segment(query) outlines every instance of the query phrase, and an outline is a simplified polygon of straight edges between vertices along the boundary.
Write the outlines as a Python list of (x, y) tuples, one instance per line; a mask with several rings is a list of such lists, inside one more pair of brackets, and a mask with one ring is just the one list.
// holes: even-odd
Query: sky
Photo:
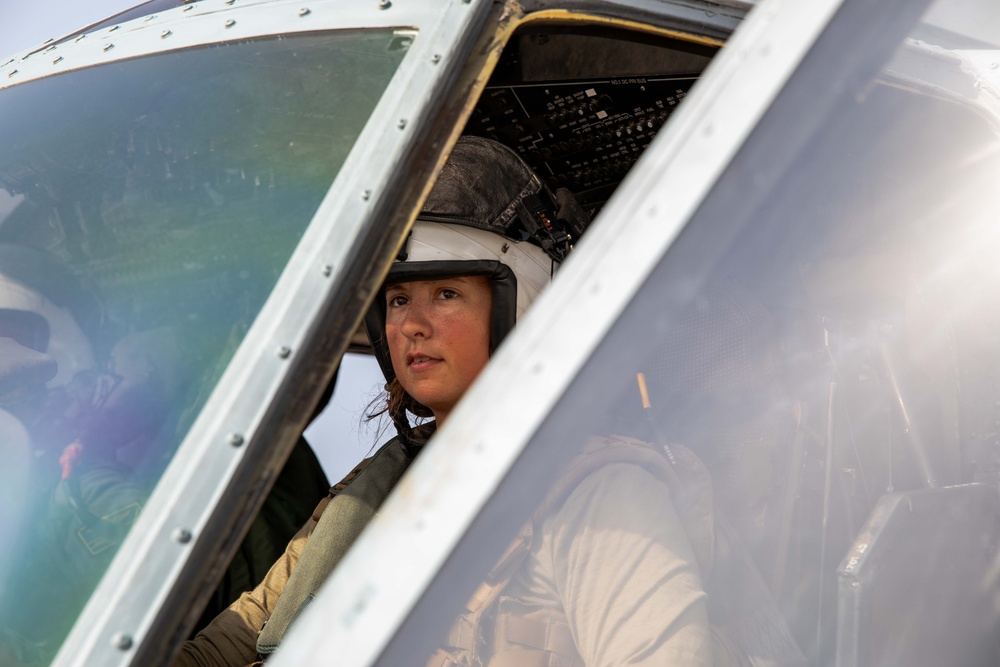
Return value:
[[(328, 407), (305, 431), (305, 437), (315, 451), (330, 479), (331, 484), (336, 483), (362, 459), (371, 454), (377, 446), (396, 433), (387, 419), (383, 425), (380, 421), (366, 422), (364, 415), (370, 402), (380, 394), (385, 381), (373, 356), (358, 354), (347, 354), (342, 361), (334, 395)], [(379, 424), (387, 428), (380, 433)]]

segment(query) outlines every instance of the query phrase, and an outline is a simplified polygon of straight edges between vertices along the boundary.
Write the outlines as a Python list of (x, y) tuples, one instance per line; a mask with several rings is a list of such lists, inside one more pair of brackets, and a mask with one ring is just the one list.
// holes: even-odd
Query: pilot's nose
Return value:
[(398, 324), (400, 333), (409, 339), (420, 338), (425, 338), (429, 336), (432, 330), (432, 325), (429, 310), (431, 305), (423, 299), (412, 299), (408, 305), (404, 316)]

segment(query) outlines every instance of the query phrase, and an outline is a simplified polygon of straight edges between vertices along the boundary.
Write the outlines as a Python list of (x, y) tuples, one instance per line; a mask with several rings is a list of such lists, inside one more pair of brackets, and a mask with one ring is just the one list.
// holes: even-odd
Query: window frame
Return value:
[[(409, 616), (434, 607), (425, 595), (450, 559), (460, 559), (463, 536), (534, 435), (547, 424), (545, 420), (650, 272), (720, 179), (735, 156), (830, 25), (835, 25), (852, 0), (830, 0), (809, 4), (769, 0), (754, 10), (705, 72), (696, 87), (630, 173), (548, 289), (501, 348), (411, 470), (311, 604), (272, 660), (276, 667), (304, 664), (319, 657), (336, 655), (340, 665), (374, 665), (382, 658)], [(884, 16), (891, 10), (870, 10)], [(670, 24), (661, 15), (656, 24)], [(406, 567), (398, 565), (404, 553)]]
[(416, 30), (414, 41), (246, 337), (147, 502), (144, 509), (56, 656), (53, 665), (162, 664), (169, 658), (212, 589), (214, 579), (225, 567), (336, 367), (402, 237), (430, 175), (435, 173), (452, 138), (444, 126), (433, 122), (446, 103), (441, 93), (468, 57), (474, 35), (492, 7), (487, 0), (443, 2), (421, 0), (398, 5), (345, 6), (335, 0), (317, 0), (307, 7), (289, 1), (248, 3), (228, 9), (229, 3), (199, 3), (94, 33), (0, 68), (5, 84), (17, 84), (75, 69), (187, 47), (279, 34), (365, 28)]

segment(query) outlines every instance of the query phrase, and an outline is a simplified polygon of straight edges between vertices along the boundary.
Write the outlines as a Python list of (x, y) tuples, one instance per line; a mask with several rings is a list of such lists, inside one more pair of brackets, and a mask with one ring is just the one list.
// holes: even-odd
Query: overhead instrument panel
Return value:
[(528, 27), (508, 44), (464, 131), (495, 139), (515, 149), (547, 182), (550, 188), (568, 187), (592, 214), (598, 211), (689, 91), (714, 54), (716, 47), (672, 37), (641, 35), (614, 28), (561, 25)]
[(585, 207), (593, 211), (600, 208), (696, 81), (696, 74), (656, 77), (630, 77), (508, 85), (487, 88), (465, 130), (469, 133), (496, 139), (515, 149), (546, 181), (551, 188), (568, 187)]

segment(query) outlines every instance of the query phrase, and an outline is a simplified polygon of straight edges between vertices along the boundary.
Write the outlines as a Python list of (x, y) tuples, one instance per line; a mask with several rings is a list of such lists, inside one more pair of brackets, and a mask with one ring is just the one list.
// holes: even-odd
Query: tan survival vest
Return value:
[[(530, 551), (532, 538), (546, 516), (559, 507), (585, 478), (606, 465), (624, 462), (639, 465), (668, 482), (672, 501), (690, 542), (709, 595), (715, 667), (803, 667), (806, 663), (758, 572), (730, 526), (713, 512), (711, 480), (705, 466), (694, 453), (678, 445), (662, 449), (625, 436), (595, 437), (571, 460), (530, 520), (517, 535), (466, 604), (465, 610), (454, 623), (445, 644), (429, 660), (426, 667), (583, 667), (567, 619), (560, 611), (548, 609), (525, 614), (513, 606), (499, 607), (500, 595)], [(258, 642), (258, 650), (263, 655), (273, 652), (289, 624), (304, 608), (412, 460), (393, 441), (373, 457), (367, 468), (330, 503), (336, 511), (325, 511)], [(335, 558), (306, 558), (310, 554), (335, 554)], [(333, 518), (346, 511), (353, 516)], [(734, 592), (737, 601), (726, 602)]]
[(446, 646), (439, 648), (426, 667), (585, 667), (577, 650), (569, 623), (564, 613), (557, 609), (522, 610), (515, 604), (499, 604), (500, 595), (530, 551), (533, 537), (547, 516), (558, 509), (585, 478), (607, 465), (623, 462), (638, 465), (667, 481), (675, 507), (693, 548), (699, 569), (703, 574), (712, 568), (714, 544), (711, 486), (708, 474), (698, 458), (690, 451), (680, 447), (670, 447), (670, 456), (647, 443), (622, 436), (595, 437), (588, 441), (582, 452), (572, 459), (536, 511), (467, 603), (464, 612), (453, 625)]

